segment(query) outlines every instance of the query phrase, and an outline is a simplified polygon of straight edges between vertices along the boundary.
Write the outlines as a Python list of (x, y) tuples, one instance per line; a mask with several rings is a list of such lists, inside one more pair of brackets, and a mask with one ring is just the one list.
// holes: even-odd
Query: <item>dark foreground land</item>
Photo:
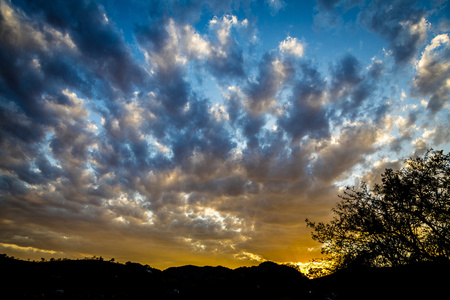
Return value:
[(450, 299), (450, 277), (448, 272), (450, 265), (448, 261), (379, 269), (355, 268), (341, 271), (325, 277), (310, 280), (293, 268), (269, 262), (263, 263), (256, 267), (244, 267), (233, 270), (223, 267), (197, 267), (193, 266), (175, 267), (162, 271), (146, 266), (130, 262), (123, 264), (98, 260), (68, 260), (44, 262), (31, 262), (18, 260), (2, 255), (0, 259), (0, 299), (409, 299)]

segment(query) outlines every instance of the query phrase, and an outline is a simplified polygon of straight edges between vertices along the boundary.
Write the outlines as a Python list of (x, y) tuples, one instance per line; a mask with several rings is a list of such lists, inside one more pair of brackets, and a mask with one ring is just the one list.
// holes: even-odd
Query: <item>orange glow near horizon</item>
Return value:
[(293, 266), (306, 275), (310, 267), (319, 268), (325, 264), (318, 262), (303, 262), (267, 260), (258, 255), (252, 253), (246, 252), (241, 253), (241, 255), (236, 255), (234, 260), (225, 259), (221, 260), (216, 257), (186, 257), (186, 263), (175, 263), (165, 262), (159, 263), (155, 262), (151, 263), (145, 258), (134, 257), (133, 259), (122, 257), (112, 257), (104, 256), (99, 253), (94, 255), (94, 254), (79, 253), (77, 254), (67, 254), (59, 251), (47, 250), (31, 247), (24, 247), (13, 244), (0, 243), (0, 253), (4, 253), (15, 258), (23, 260), (41, 261), (42, 258), (48, 261), (52, 258), (55, 259), (61, 259), (65, 258), (70, 259), (93, 259), (102, 257), (103, 260), (108, 261), (114, 258), (114, 262), (123, 263), (130, 261), (142, 264), (147, 264), (155, 268), (163, 270), (172, 267), (187, 265), (206, 266), (221, 266), (233, 269), (246, 266), (255, 266), (266, 261), (271, 261), (275, 263), (289, 265)]

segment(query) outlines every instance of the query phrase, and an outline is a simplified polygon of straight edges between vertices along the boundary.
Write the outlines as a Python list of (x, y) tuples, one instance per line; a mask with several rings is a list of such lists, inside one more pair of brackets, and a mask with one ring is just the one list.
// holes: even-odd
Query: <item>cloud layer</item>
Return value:
[[(187, 0), (182, 8), (169, 1), (147, 6), (131, 2), (129, 10), (140, 16), (126, 29), (106, 1), (0, 1), (0, 250), (28, 257), (55, 255), (71, 257), (97, 255), (144, 262), (160, 268), (180, 264), (222, 264), (236, 266), (260, 259), (283, 261), (304, 261), (320, 254), (303, 223), (305, 218), (326, 220), (341, 185), (357, 183), (354, 176), (373, 182), (384, 167), (399, 166), (402, 157), (422, 153), (428, 147), (449, 148), (450, 138), (446, 131), (449, 119), (449, 36), (444, 31), (429, 37), (430, 22), (426, 8), (414, 6), (407, 1), (396, 1), (388, 6), (381, 1), (317, 1), (315, 27), (324, 12), (333, 17), (355, 7), (360, 10), (353, 24), (385, 40), (386, 50), (377, 49), (372, 60), (367, 61), (350, 51), (323, 63), (313, 52), (315, 42), (283, 33), (272, 47), (264, 47), (251, 1), (226, 1), (219, 5)], [(273, 17), (290, 9), (289, 1), (266, 1), (264, 8)], [(399, 80), (411, 71), (405, 82)]]

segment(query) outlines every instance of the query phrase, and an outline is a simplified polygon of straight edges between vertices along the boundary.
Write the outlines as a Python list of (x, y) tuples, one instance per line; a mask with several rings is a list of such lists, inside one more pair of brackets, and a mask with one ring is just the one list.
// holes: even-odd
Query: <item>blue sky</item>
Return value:
[(449, 7), (445, 1), (366, 1), (362, 0), (276, 1), (13, 1), (1, 0), (0, 10), (0, 251), (23, 258), (101, 256), (122, 261), (136, 261), (160, 268), (184, 264), (237, 266), (256, 264), (266, 260), (303, 263), (320, 256), (320, 245), (313, 241), (304, 220), (327, 221), (343, 186), (378, 182), (385, 168), (399, 168), (405, 158), (424, 154), (429, 148), (450, 150), (449, 115), (450, 68)]

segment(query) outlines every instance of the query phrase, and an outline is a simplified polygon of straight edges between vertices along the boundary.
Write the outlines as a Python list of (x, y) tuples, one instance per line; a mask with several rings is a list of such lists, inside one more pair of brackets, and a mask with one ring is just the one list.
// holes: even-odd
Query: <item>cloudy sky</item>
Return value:
[(0, 252), (26, 259), (61, 257), (75, 258), (96, 255), (124, 262), (130, 260), (161, 268), (187, 264), (235, 267), (256, 264), (265, 260), (280, 262), (306, 262), (320, 255), (320, 245), (312, 240), (304, 220), (325, 221), (331, 218), (330, 210), (338, 200), (339, 189), (347, 185), (356, 185), (361, 181), (376, 182), (385, 168), (398, 168), (404, 158), (423, 154), (428, 148), (450, 150), (450, 38), (450, 6), (446, 1), (374, 0), (338, 0), (294, 1), (280, 0), (92, 1), (0, 0)]

